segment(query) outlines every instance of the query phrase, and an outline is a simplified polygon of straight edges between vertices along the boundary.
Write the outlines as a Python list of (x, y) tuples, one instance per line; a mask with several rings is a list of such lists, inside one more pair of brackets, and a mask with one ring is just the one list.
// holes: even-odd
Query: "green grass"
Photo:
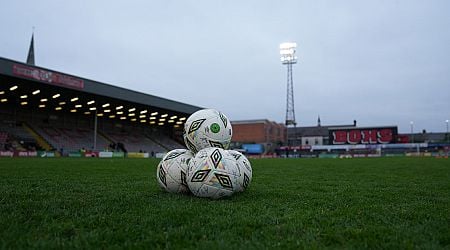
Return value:
[(314, 248), (434, 248), (450, 248), (450, 161), (446, 159), (422, 158), (334, 159), (275, 159), (253, 160), (253, 181), (247, 191), (227, 199), (214, 201), (186, 195), (176, 195), (163, 192), (157, 187), (156, 176), (157, 159), (16, 159), (2, 158), (0, 162), (0, 248), (124, 248), (259, 249), (276, 248), (283, 249)]

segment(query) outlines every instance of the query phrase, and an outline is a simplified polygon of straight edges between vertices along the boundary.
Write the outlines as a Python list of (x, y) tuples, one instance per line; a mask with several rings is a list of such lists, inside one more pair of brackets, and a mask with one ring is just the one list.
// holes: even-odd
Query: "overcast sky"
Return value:
[(445, 120), (450, 118), (450, 1), (423, 0), (347, 1), (249, 1), (181, 0), (129, 1), (13, 1), (1, 0), (0, 21), (0, 57), (21, 61), (26, 60), (33, 25), (35, 29), (35, 65), (198, 106), (215, 108), (225, 113), (231, 120), (266, 119), (284, 123), (286, 104), (286, 66), (279, 62), (279, 44), (288, 41), (297, 41), (298, 62), (293, 68), (295, 113), (298, 126), (316, 125), (319, 114), (323, 125), (351, 124), (356, 119), (360, 126), (398, 125), (400, 132), (410, 132), (410, 121), (414, 121), (414, 131), (442, 132), (446, 130)]

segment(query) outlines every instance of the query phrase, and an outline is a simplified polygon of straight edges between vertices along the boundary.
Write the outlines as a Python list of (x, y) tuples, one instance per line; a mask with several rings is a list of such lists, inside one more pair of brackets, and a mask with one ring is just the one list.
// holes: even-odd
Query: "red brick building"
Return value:
[(286, 128), (284, 124), (278, 123), (264, 119), (259, 120), (253, 120), (235, 121), (231, 121), (233, 128), (233, 133), (232, 142), (237, 145), (242, 144), (260, 144), (264, 145), (265, 152), (272, 152), (277, 147), (285, 143), (286, 139)]

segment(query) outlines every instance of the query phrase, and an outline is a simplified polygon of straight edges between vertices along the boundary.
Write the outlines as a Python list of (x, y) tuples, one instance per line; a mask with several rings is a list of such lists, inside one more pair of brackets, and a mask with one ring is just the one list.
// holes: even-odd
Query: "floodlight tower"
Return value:
[(280, 43), (280, 51), (281, 61), (283, 65), (287, 65), (287, 89), (286, 116), (285, 125), (288, 126), (294, 125), (292, 126), (296, 126), (294, 106), (293, 80), (292, 73), (292, 65), (297, 62), (297, 58), (295, 55), (297, 44), (293, 42)]

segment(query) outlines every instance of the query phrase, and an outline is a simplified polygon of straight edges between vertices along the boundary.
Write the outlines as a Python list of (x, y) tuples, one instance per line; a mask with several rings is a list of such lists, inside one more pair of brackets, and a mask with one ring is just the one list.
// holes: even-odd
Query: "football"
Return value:
[(159, 164), (157, 168), (157, 180), (160, 187), (166, 191), (172, 193), (188, 193), (189, 191), (186, 181), (186, 177), (188, 165), (189, 161), (195, 156), (189, 150), (185, 149), (176, 149), (167, 153), (162, 159)]
[(189, 163), (187, 175), (187, 184), (190, 190), (195, 196), (216, 199), (223, 197), (230, 196), (237, 191), (239, 186), (238, 182), (240, 175), (236, 159), (224, 149), (214, 147), (210, 147), (199, 151)]
[(232, 135), (232, 128), (229, 119), (222, 113), (214, 109), (203, 109), (192, 114), (186, 121), (184, 126), (183, 137), (185, 143), (188, 149), (195, 153), (205, 148), (212, 147), (216, 147), (224, 149), (228, 149)]
[(242, 192), (246, 190), (250, 184), (252, 179), (252, 168), (250, 162), (245, 155), (244, 155), (238, 151), (232, 150), (228, 150), (228, 151), (236, 160), (238, 164), (240, 172), (240, 176), (238, 180), (238, 185), (237, 190), (238, 192)]

